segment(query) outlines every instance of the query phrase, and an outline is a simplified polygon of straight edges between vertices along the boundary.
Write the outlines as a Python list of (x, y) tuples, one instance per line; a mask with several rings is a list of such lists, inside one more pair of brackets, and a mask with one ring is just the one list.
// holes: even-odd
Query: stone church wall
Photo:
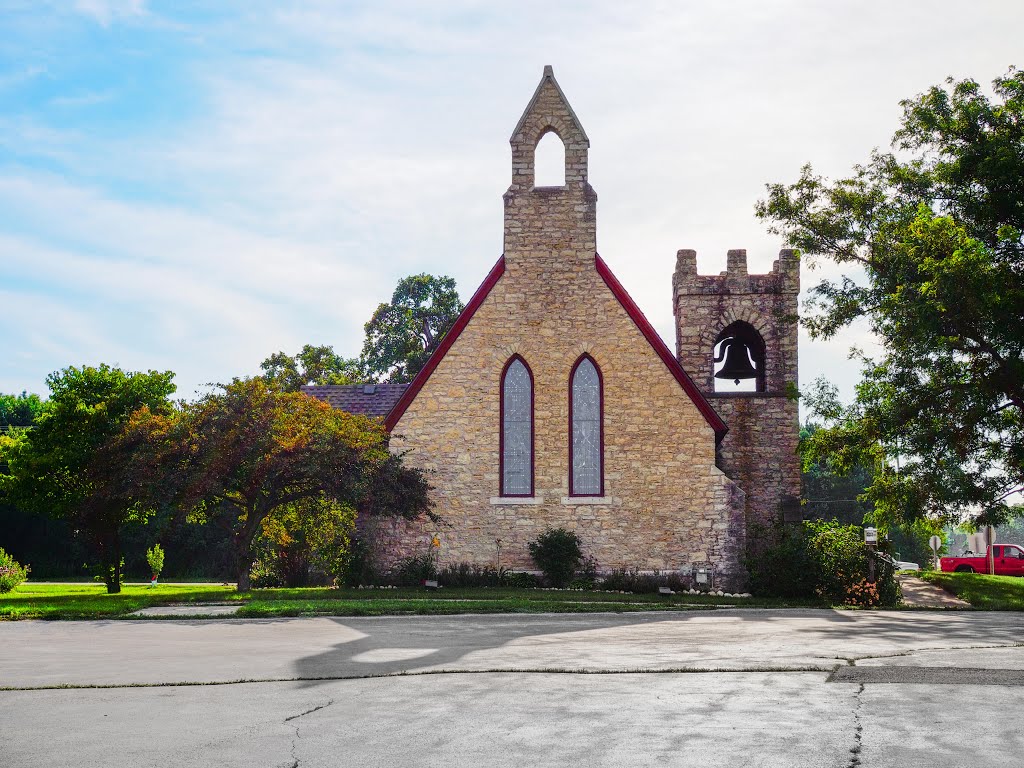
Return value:
[[(440, 538), (439, 564), (466, 562), (534, 570), (526, 545), (549, 527), (563, 527), (576, 531), (600, 569), (681, 570), (697, 565), (715, 567), (720, 584), (737, 584), (742, 579), (739, 563), (745, 532), (743, 491), (716, 466), (715, 432), (596, 269), (596, 195), (587, 180), (588, 139), (548, 68), (512, 137), (513, 179), (505, 197), (504, 273), (394, 426), (393, 449), (408, 452), (405, 461), (428, 471), (441, 524), (382, 521), (376, 523), (378, 551), (388, 560), (429, 552), (432, 536)], [(604, 387), (604, 497), (569, 497), (569, 376), (575, 362), (586, 352), (600, 368)], [(510, 356), (519, 354), (533, 374), (535, 495), (527, 499), (499, 496), (500, 376)], [(534, 188), (534, 151), (541, 136), (553, 130), (565, 145), (565, 187)]]
[[(429, 471), (443, 525), (393, 523), (383, 550), (395, 557), (426, 553), (433, 533), (440, 537), (439, 561), (496, 564), (500, 541), (501, 566), (534, 570), (526, 545), (547, 528), (563, 526), (577, 532), (601, 570), (632, 567), (648, 570), (677, 570), (696, 565), (716, 565), (722, 574), (736, 575), (744, 531), (742, 491), (715, 466), (715, 434), (590, 264), (580, 262), (511, 265), (394, 429), (396, 450), (410, 450), (406, 461)], [(569, 370), (582, 353), (589, 353), (600, 367), (604, 381), (605, 497), (598, 499), (568, 497)], [(499, 388), (501, 371), (512, 354), (520, 354), (533, 372), (535, 407), (535, 498), (527, 500), (499, 497)]]

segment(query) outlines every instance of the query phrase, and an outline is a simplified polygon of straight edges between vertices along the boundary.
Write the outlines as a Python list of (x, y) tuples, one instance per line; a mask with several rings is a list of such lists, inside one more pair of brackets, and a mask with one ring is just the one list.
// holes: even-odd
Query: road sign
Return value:
[(873, 527), (865, 527), (864, 530), (864, 540), (866, 544), (877, 544), (877, 529)]
[(942, 542), (941, 538), (937, 535), (932, 535), (929, 540), (929, 544), (932, 550), (937, 553), (942, 546)]

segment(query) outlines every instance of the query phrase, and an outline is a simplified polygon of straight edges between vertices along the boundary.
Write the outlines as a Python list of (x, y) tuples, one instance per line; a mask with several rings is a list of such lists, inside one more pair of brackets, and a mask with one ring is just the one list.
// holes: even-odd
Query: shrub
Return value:
[(444, 567), (436, 576), (441, 585), (449, 587), (500, 587), (525, 589), (536, 588), (540, 585), (539, 580), (534, 574), (523, 572), (515, 572), (505, 568), (497, 568), (490, 566), (479, 566), (467, 563), (458, 563)]
[(813, 521), (804, 524), (808, 537), (808, 551), (815, 564), (817, 595), (835, 604), (870, 606), (894, 606), (899, 602), (900, 592), (891, 566), (883, 561), (875, 559), (875, 581), (872, 585), (867, 582), (869, 567), (869, 553), (863, 542), (863, 531), (859, 526), (843, 525), (834, 520), (829, 522)]
[(361, 538), (353, 538), (350, 545), (342, 572), (339, 576), (339, 580), (347, 587), (354, 587), (374, 585), (378, 582), (378, 572), (374, 561), (372, 544)]
[(437, 579), (441, 585), (451, 587), (497, 587), (502, 585), (502, 577), (505, 571), (491, 566), (480, 566), (463, 562), (446, 566), (438, 572)]
[(436, 559), (430, 554), (425, 555), (411, 556), (399, 561), (390, 571), (388, 580), (389, 584), (396, 586), (417, 586), (428, 580), (434, 580), (437, 576)]
[(10, 555), (0, 548), (0, 594), (10, 592), (25, 580), (30, 569), (30, 566), (22, 566)]
[(537, 576), (531, 573), (525, 572), (502, 571), (501, 578), (501, 586), (509, 588), (525, 589), (536, 588), (540, 586), (540, 582)]
[(862, 528), (852, 525), (844, 525), (833, 521), (805, 521), (802, 526), (787, 526), (779, 521), (771, 526), (752, 526), (753, 537), (744, 560), (750, 577), (750, 591), (756, 595), (787, 597), (818, 597), (832, 604), (866, 606), (895, 606), (900, 600), (900, 591), (891, 566), (880, 560), (876, 560), (876, 581), (868, 584), (869, 555), (862, 539)]
[(151, 548), (146, 550), (146, 560), (154, 579), (160, 576), (164, 563), (164, 551), (158, 543)]
[(561, 588), (568, 584), (582, 560), (581, 541), (577, 534), (562, 528), (547, 529), (534, 541), (529, 544), (529, 552), (534, 562), (543, 573), (548, 586)]
[(811, 598), (815, 596), (816, 577), (814, 565), (808, 552), (807, 535), (804, 526), (787, 525), (779, 521), (771, 525), (753, 523), (748, 531), (747, 546), (743, 559), (743, 564), (748, 573), (750, 592), (755, 595), (789, 598)]
[(602, 590), (628, 592), (637, 594), (652, 593), (657, 593), (662, 586), (666, 586), (675, 591), (684, 591), (689, 589), (689, 577), (677, 572), (662, 573), (657, 571), (644, 573), (635, 568), (613, 570), (604, 576), (599, 582), (599, 586)]
[(250, 570), (250, 583), (253, 588), (262, 588), (279, 587), (283, 585), (283, 580), (278, 570), (276, 559), (262, 554), (257, 556)]
[(330, 584), (338, 577), (346, 580), (350, 563), (350, 545), (354, 531), (355, 511), (348, 506), (336, 504), (325, 498), (304, 500), (283, 506), (263, 520), (258, 536), (254, 539), (253, 548), (257, 560), (264, 560), (268, 569), (273, 570), (282, 584), (288, 587), (322, 586)]

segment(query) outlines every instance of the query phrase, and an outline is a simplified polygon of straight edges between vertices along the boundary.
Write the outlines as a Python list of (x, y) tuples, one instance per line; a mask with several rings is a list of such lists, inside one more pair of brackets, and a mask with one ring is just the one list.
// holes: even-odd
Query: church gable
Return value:
[[(576, 529), (602, 567), (674, 568), (689, 562), (702, 562), (737, 538), (728, 532), (738, 522), (727, 517), (736, 488), (715, 466), (715, 430), (598, 269), (593, 255), (588, 268), (567, 272), (547, 271), (544, 279), (535, 279), (526, 271), (505, 270), (476, 309), (394, 425), (394, 446), (412, 463), (429, 471), (439, 514), (450, 527), (440, 532), (447, 557), (455, 561), (488, 562), (499, 538), (510, 567), (531, 568), (526, 544), (549, 526)], [(583, 445), (596, 453), (597, 475), (592, 485), (582, 483), (577, 459), (581, 444), (577, 433), (574, 380), (584, 360), (591, 361), (599, 379), (595, 436)], [(525, 419), (509, 411), (505, 376), (516, 360), (528, 371)], [(525, 448), (521, 483), (509, 478), (508, 465), (516, 456), (507, 448), (519, 433)]]
[[(589, 268), (569, 271), (549, 270), (539, 279), (526, 270), (508, 270), (500, 259), (444, 341), (389, 415), (386, 424), (398, 432), (408, 432), (410, 421), (419, 415), (421, 398), (450, 412), (453, 419), (487, 400), (496, 415), (499, 373), (512, 356), (521, 355), (535, 372), (539, 389), (553, 389), (552, 397), (567, 397), (568, 370), (582, 354), (590, 354), (614, 378), (609, 385), (613, 394), (620, 385), (626, 398), (643, 404), (643, 410), (656, 417), (663, 410), (685, 411), (713, 441), (725, 427), (600, 257), (594, 255)], [(618, 377), (629, 380), (618, 385)]]
[[(713, 430), (717, 439), (721, 440), (728, 428), (695, 385), (635, 303), (600, 256), (594, 254), (594, 267), (596, 272), (652, 350), (662, 362)], [(469, 302), (441, 344), (387, 415), (385, 425), (390, 430), (394, 429), (404, 414), (445, 356), (457, 341), (505, 272), (505, 259), (503, 255), (497, 262)], [(574, 302), (585, 302), (587, 297), (578, 295)], [(508, 326), (515, 326), (515, 322), (509, 318)], [(519, 346), (513, 342), (508, 348)], [(531, 324), (536, 325), (536, 317)], [(558, 320), (565, 319), (563, 314)], [(581, 348), (589, 346), (584, 343)]]

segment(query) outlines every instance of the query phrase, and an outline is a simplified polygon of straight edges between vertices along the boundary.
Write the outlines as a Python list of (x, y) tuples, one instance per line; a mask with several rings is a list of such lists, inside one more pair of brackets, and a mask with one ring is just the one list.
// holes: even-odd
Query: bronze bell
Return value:
[(733, 336), (723, 339), (719, 355), (713, 361), (717, 363), (725, 360), (723, 367), (713, 377), (723, 379), (733, 379), (735, 384), (739, 384), (741, 379), (751, 379), (757, 377), (757, 372), (751, 364), (747, 344)]

